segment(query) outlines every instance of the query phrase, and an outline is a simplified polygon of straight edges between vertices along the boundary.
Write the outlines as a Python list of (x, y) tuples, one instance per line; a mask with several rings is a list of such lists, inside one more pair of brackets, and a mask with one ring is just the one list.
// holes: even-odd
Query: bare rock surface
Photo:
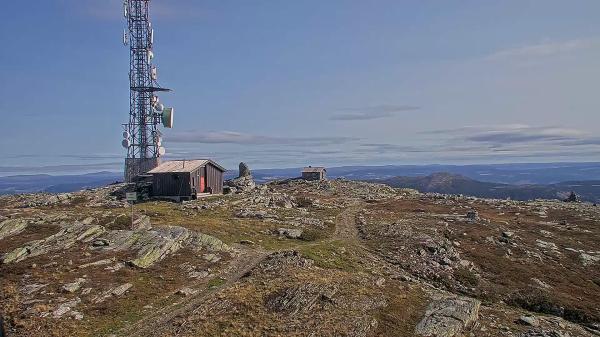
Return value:
[(416, 326), (415, 333), (420, 336), (448, 337), (457, 336), (477, 321), (479, 312), (480, 301), (474, 299), (463, 297), (451, 297), (434, 300), (428, 307), (424, 317)]
[(79, 242), (89, 242), (105, 232), (105, 227), (97, 225), (86, 225), (79, 223), (74, 225), (63, 227), (59, 232), (44, 239), (33, 241), (28, 243), (24, 246), (15, 249), (2, 257), (2, 263), (20, 262), (28, 258), (44, 254), (69, 248)]
[(28, 222), (26, 219), (8, 219), (0, 222), (0, 240), (18, 234), (24, 230), (27, 226)]

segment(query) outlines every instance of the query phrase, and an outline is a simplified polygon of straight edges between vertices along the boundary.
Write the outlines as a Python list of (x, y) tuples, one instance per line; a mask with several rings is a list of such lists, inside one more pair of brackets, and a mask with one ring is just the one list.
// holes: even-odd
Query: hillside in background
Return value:
[[(406, 186), (422, 186), (419, 190), (449, 193), (457, 193), (497, 198), (509, 197), (520, 200), (535, 198), (563, 198), (561, 193), (573, 190), (589, 201), (597, 201), (600, 197), (600, 163), (546, 163), (544, 164), (501, 164), (479, 165), (405, 165), (328, 167), (329, 178), (342, 178), (357, 180), (380, 181), (397, 187), (400, 182)], [(25, 175), (0, 177), (0, 194), (12, 194), (38, 192), (72, 192), (87, 188), (100, 187), (124, 179), (121, 172), (99, 172), (80, 175)], [(252, 171), (256, 181), (262, 183), (278, 179), (300, 177), (301, 167), (279, 169), (260, 169)], [(426, 181), (421, 181), (423, 177), (440, 172), (447, 172), (453, 175), (461, 175), (464, 179), (454, 178), (454, 185), (445, 187), (439, 182), (434, 185), (435, 189), (426, 189)], [(226, 174), (226, 180), (237, 176), (237, 169), (231, 169)], [(410, 177), (417, 178), (414, 182)]]
[(582, 200), (592, 202), (598, 202), (600, 199), (600, 181), (596, 180), (592, 181), (581, 181), (565, 182), (554, 184), (542, 185), (534, 184), (516, 185), (479, 181), (461, 175), (442, 172), (420, 177), (395, 177), (386, 179), (374, 180), (393, 187), (413, 188), (422, 192), (432, 192), (450, 194), (459, 194), (487, 198), (522, 200), (545, 199), (565, 199), (571, 191), (580, 196)]
[(60, 193), (77, 191), (88, 188), (94, 188), (104, 186), (119, 181), (123, 181), (122, 173), (106, 172), (99, 172), (80, 175), (63, 175), (57, 176), (42, 174), (44, 175), (20, 175), (16, 176), (0, 177), (0, 194), (14, 194), (40, 192)]
[[(543, 185), (560, 183), (566, 181), (577, 181), (600, 180), (600, 163), (532, 163), (530, 164), (497, 164), (475, 165), (396, 165), (374, 166), (352, 166), (328, 167), (328, 177), (333, 178), (345, 178), (355, 180), (369, 180), (393, 178), (399, 176), (414, 177), (430, 175), (439, 172), (445, 172), (462, 175), (466, 177), (480, 181), (508, 184), (538, 184)], [(264, 182), (276, 179), (298, 177), (302, 168), (269, 169), (252, 170), (257, 181)], [(227, 172), (228, 176), (232, 177), (236, 175), (237, 169)], [(319, 163), (313, 163), (314, 167)]]

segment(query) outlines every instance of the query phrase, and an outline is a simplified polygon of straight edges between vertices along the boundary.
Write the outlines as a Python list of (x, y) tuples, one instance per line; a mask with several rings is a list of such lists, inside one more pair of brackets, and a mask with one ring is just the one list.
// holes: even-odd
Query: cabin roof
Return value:
[(305, 167), (302, 172), (305, 173), (315, 173), (326, 172), (326, 168), (324, 167), (314, 167), (310, 166), (312, 167)]
[(227, 171), (223, 167), (217, 164), (213, 161), (209, 159), (192, 159), (190, 160), (175, 160), (165, 161), (155, 168), (147, 172), (151, 174), (160, 173), (180, 173), (191, 172), (210, 163), (216, 167), (223, 172)]

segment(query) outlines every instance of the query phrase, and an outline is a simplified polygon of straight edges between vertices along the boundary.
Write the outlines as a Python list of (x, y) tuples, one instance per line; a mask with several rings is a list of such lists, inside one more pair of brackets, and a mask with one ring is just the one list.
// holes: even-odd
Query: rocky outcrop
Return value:
[(478, 314), (480, 305), (480, 301), (474, 299), (463, 297), (449, 297), (435, 300), (429, 305), (424, 316), (415, 329), (415, 334), (419, 336), (442, 337), (449, 337), (456, 336), (469, 327), (478, 319)]
[(103, 240), (108, 244), (95, 248), (105, 250), (133, 250), (137, 251), (137, 256), (129, 262), (133, 265), (142, 268), (146, 268), (161, 260), (184, 247), (189, 247), (194, 250), (198, 251), (204, 248), (215, 251), (221, 251), (228, 250), (228, 246), (221, 241), (211, 236), (189, 230), (185, 228), (177, 226), (167, 226), (149, 230), (140, 230), (132, 231), (126, 230), (110, 231), (98, 239)]
[(317, 305), (321, 302), (330, 302), (337, 291), (336, 286), (309, 283), (297, 286), (285, 288), (270, 294), (265, 301), (265, 306), (273, 311), (286, 313), (293, 316), (301, 312), (309, 312)]
[(278, 228), (278, 235), (281, 236), (286, 237), (290, 239), (299, 239), (302, 235), (303, 231), (300, 229)]
[[(44, 239), (28, 242), (24, 246), (19, 247), (4, 255), (1, 260), (4, 264), (19, 262), (31, 257), (68, 249), (79, 243), (89, 244), (89, 248), (93, 250), (117, 251), (132, 250), (137, 252), (136, 257), (129, 262), (133, 265), (142, 268), (146, 268), (161, 260), (184, 247), (188, 247), (196, 251), (207, 249), (213, 251), (223, 251), (228, 250), (228, 246), (221, 241), (213, 237), (177, 226), (171, 226), (149, 229), (150, 223), (148, 217), (142, 217), (137, 230), (106, 230), (104, 226), (79, 223), (72, 225), (65, 225), (59, 232)], [(112, 263), (114, 259), (109, 259), (88, 263), (79, 267), (82, 268)], [(14, 225), (10, 226), (14, 229), (21, 227)]]
[(28, 222), (24, 219), (8, 219), (0, 222), (0, 240), (1, 240), (7, 237), (21, 233), (27, 226)]
[(130, 283), (126, 283), (109, 289), (100, 295), (94, 298), (93, 301), (95, 303), (101, 303), (113, 297), (119, 297), (126, 293), (129, 289), (133, 287), (134, 286)]
[(28, 258), (44, 254), (55, 251), (59, 251), (70, 248), (78, 242), (90, 242), (105, 232), (105, 227), (97, 225), (85, 225), (77, 222), (77, 224), (63, 227), (59, 232), (44, 239), (32, 241), (21, 247), (15, 249), (2, 257), (2, 263), (7, 263), (23, 261)]

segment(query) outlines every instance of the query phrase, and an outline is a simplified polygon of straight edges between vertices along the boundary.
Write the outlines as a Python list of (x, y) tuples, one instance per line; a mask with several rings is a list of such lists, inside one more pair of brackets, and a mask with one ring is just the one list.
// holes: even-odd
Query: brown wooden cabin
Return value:
[(148, 172), (152, 177), (152, 196), (172, 199), (178, 201), (189, 200), (194, 199), (203, 194), (223, 194), (223, 177), (226, 170), (221, 166), (209, 159), (196, 159), (192, 160), (176, 160), (166, 161)]
[(302, 179), (307, 180), (325, 180), (326, 178), (326, 172), (327, 172), (326, 168), (322, 167), (316, 167), (308, 166), (310, 167), (305, 167), (302, 172)]

